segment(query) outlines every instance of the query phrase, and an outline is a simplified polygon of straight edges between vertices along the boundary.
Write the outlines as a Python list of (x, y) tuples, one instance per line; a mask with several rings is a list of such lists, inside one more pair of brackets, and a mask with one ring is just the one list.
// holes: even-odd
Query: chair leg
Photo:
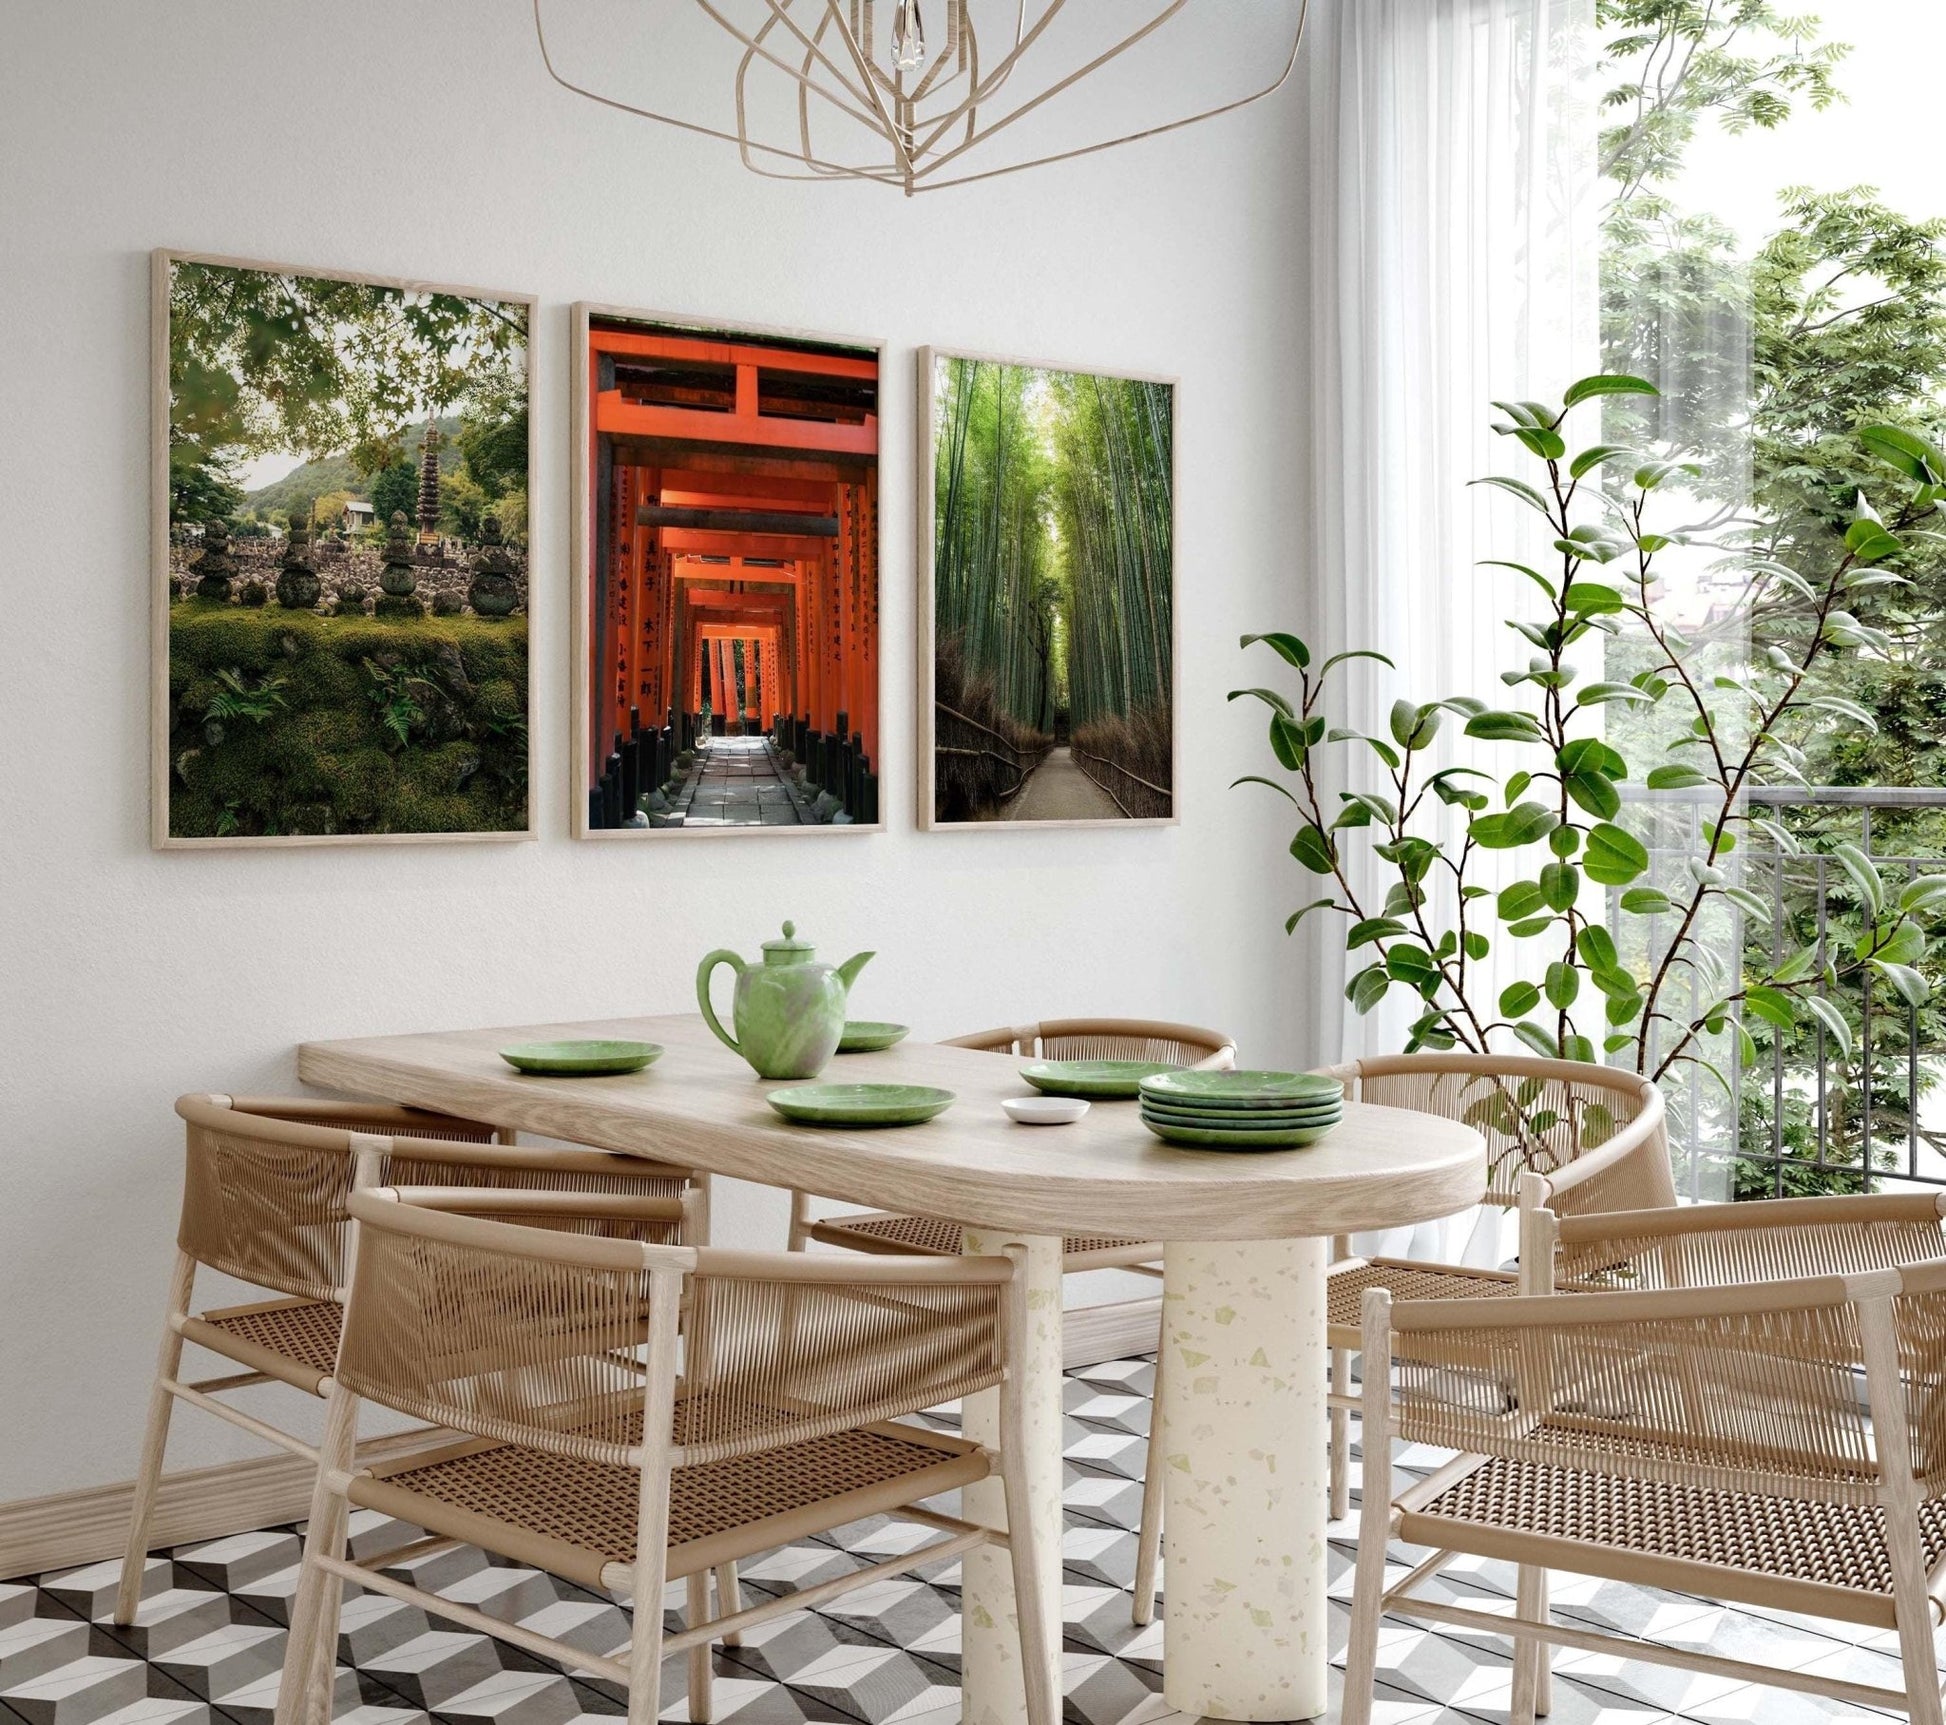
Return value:
[(157, 1491), (175, 1399), (161, 1381), (178, 1376), (184, 1341), (174, 1327), (174, 1320), (187, 1313), (195, 1271), (195, 1261), (179, 1250), (173, 1270), (163, 1338), (158, 1351), (157, 1376), (151, 1392), (143, 1445), (134, 1487), (129, 1532), (113, 1617), (115, 1625), (130, 1625), (139, 1607)]
[[(710, 1642), (700, 1642), (689, 1648), (687, 1665), (688, 1715), (691, 1725), (709, 1725), (712, 1718), (712, 1650)], [(687, 1579), (686, 1626), (692, 1628), (709, 1618), (710, 1575), (705, 1571), (697, 1571)]]
[(1921, 1583), (1911, 1591), (1917, 1602), (1909, 1612), (1907, 1598), (1897, 1601), (1901, 1657), (1907, 1704), (1912, 1725), (1942, 1725), (1943, 1710), (1930, 1607)]
[[(1329, 1411), (1329, 1469), (1330, 1491), (1329, 1516), (1332, 1521), (1343, 1521), (1349, 1514), (1349, 1412), (1344, 1406), (1332, 1406)], [(1335, 1348), (1331, 1350), (1330, 1387), (1333, 1396), (1346, 1397), (1350, 1391), (1350, 1350)]]
[(1166, 1466), (1164, 1440), (1164, 1351), (1158, 1347), (1153, 1391), (1150, 1430), (1145, 1452), (1143, 1488), (1137, 1534), (1138, 1540), (1131, 1615), (1135, 1626), (1146, 1626), (1153, 1621), (1156, 1597), (1156, 1576), (1160, 1555), (1163, 1506), (1163, 1471)]
[(637, 1558), (631, 1606), (632, 1626), (629, 1659), (630, 1674), (626, 1725), (655, 1725), (660, 1713), (663, 1624), (662, 1598), (666, 1560), (669, 1479), (665, 1467), (654, 1476), (645, 1468), (638, 1524)]
[[(298, 1589), (291, 1608), (285, 1656), (275, 1708), (274, 1725), (329, 1725), (342, 1581), (319, 1565), (320, 1557), (343, 1558), (349, 1522), (344, 1497), (327, 1483), (328, 1460), (320, 1466), (307, 1529)], [(328, 1417), (324, 1456), (332, 1456), (331, 1436), (340, 1418), (340, 1404), (356, 1402), (342, 1391), (334, 1395)]]
[(1027, 1725), (1062, 1725), (1061, 1699), (1052, 1675), (1052, 1664), (1058, 1650), (1050, 1647), (1041, 1581), (1040, 1555), (1029, 1506), (1030, 1494), (1019, 1432), (1005, 1433), (1001, 1449), (1001, 1467), (1023, 1678)]
[[(1516, 1637), (1510, 1714), (1513, 1725), (1532, 1725), (1536, 1717), (1551, 1711), (1551, 1645), (1535, 1637)], [(1521, 1566), (1517, 1573), (1516, 1611), (1521, 1617), (1545, 1621), (1548, 1614), (1548, 1571), (1532, 1566)]]
[[(719, 1566), (715, 1572), (717, 1611), (719, 1616), (731, 1615), (743, 1609), (743, 1603), (737, 1565), (734, 1561)], [(742, 1641), (740, 1632), (731, 1632), (721, 1637), (724, 1647), (741, 1647)]]

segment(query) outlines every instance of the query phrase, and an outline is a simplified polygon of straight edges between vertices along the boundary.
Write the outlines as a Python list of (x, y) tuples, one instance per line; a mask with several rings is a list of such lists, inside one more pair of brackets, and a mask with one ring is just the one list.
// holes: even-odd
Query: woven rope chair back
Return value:
[[(1854, 1364), (1862, 1355), (1859, 1313), (1836, 1276), (1773, 1285), (1640, 1295), (1576, 1295), (1572, 1323), (1562, 1322), (1559, 1299), (1519, 1299), (1465, 1330), (1402, 1330), (1398, 1338), (1398, 1431), (1408, 1439), (1531, 1465), (1532, 1471), (1486, 1470), (1481, 1489), (1561, 1492), (1557, 1470), (1612, 1480), (1649, 1479), (1696, 1489), (1753, 1492), (1785, 1499), (1863, 1504), (1874, 1502), (1878, 1473)], [(1637, 1512), (1629, 1493), (1578, 1486), (1576, 1502), (1529, 1506), (1582, 1532)], [(1780, 1537), (1792, 1537), (1787, 1509), (1779, 1513)]]
[(1554, 1173), (1605, 1147), (1626, 1152), (1639, 1143), (1642, 1154), (1620, 1154), (1605, 1171), (1577, 1187), (1570, 1207), (1576, 1210), (1634, 1209), (1674, 1203), (1661, 1100), (1652, 1081), (1620, 1069), (1526, 1057), (1446, 1053), (1365, 1059), (1338, 1069), (1359, 1101), (1438, 1115), (1475, 1127), (1487, 1141), (1487, 1203), (1516, 1205), (1523, 1172)]
[(638, 1358), (650, 1315), (650, 1276), (643, 1246), (447, 1212), (358, 1192), (350, 1203), (362, 1226), (337, 1373), (358, 1394), (400, 1412), (461, 1432), (553, 1451), (583, 1460), (625, 1465), (639, 1440), (644, 1375)]
[(603, 1239), (454, 1213), (468, 1193), (404, 1189), (397, 1198), (361, 1191), (350, 1202), (362, 1230), (338, 1376), (354, 1391), (395, 1410), (456, 1430), (594, 1461), (627, 1464), (639, 1444), (654, 1265), (687, 1278), (682, 1380), (671, 1438), (683, 1463), (751, 1454), (948, 1400), (998, 1382), (1004, 1367), (999, 1319), (1004, 1259), (873, 1267), (873, 1284), (848, 1276), (842, 1260), (701, 1251)]
[[(344, 1287), (348, 1236), (346, 1201), (353, 1183), (353, 1135), (388, 1137), (395, 1146), (388, 1177), (404, 1185), (503, 1188), (544, 1186), (559, 1191), (681, 1196), (685, 1174), (597, 1151), (528, 1152), (496, 1146), (493, 1126), (388, 1105), (268, 1099), (223, 1101), (187, 1095), (176, 1106), (185, 1123), (187, 1161), (179, 1244), (192, 1258), (259, 1286), (304, 1299), (334, 1300)], [(580, 1231), (629, 1234), (630, 1228), (574, 1219), (559, 1224), (539, 1219), (540, 1224)]]
[(951, 1044), (1028, 1058), (1150, 1061), (1187, 1067), (1228, 1067), (1234, 1065), (1234, 1040), (1223, 1033), (1192, 1026), (1137, 1020), (1093, 1020), (1069, 1019), (1006, 1027), (952, 1040)]

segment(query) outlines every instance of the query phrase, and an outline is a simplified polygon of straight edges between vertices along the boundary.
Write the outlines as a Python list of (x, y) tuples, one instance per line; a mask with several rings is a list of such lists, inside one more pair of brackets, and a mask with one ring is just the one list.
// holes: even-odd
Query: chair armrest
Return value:
[(543, 1185), (551, 1179), (593, 1177), (626, 1185), (693, 1180), (694, 1174), (686, 1168), (599, 1149), (526, 1145), (511, 1147), (394, 1136), (391, 1145), (391, 1163), (453, 1170), (457, 1176), (476, 1171), (502, 1178), (510, 1185), (530, 1184)]

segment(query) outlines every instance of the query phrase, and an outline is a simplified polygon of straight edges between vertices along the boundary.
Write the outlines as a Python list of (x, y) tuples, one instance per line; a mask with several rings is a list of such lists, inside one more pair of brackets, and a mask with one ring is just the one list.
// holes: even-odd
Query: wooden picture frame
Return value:
[(171, 563), (173, 393), (171, 379), (171, 300), (176, 268), (187, 265), (280, 278), (375, 287), (413, 295), (446, 296), (523, 310), (524, 332), (517, 374), (530, 418), (521, 496), (530, 496), (533, 471), (531, 417), (535, 386), (534, 321), (538, 296), (396, 277), (159, 247), (151, 253), (151, 472), (149, 576), (152, 649), (150, 716), (150, 836), (153, 849), (184, 850), (371, 844), (379, 845), (523, 842), (536, 838), (531, 756), (525, 743), (533, 717), (533, 664), (550, 643), (534, 628), (531, 605), (520, 621), (524, 634), (524, 687), (518, 691), (520, 730), (512, 730), (512, 713), (495, 711), (508, 736), (518, 734), (523, 785), (518, 804), (519, 824), (467, 830), (416, 830), (180, 833), (172, 830), (171, 805), (177, 762), (171, 735), (175, 713), (171, 692), (172, 604), (175, 575)]
[[(956, 832), (1023, 827), (1160, 827), (1181, 823), (1180, 624), (1175, 566), (1181, 383), (1173, 376), (1047, 362), (963, 349), (926, 346), (918, 351), (916, 531), (917, 541), (917, 740), (916, 781), (918, 824), (922, 830)], [(1168, 759), (1168, 785), (1137, 777), (1121, 764), (1096, 757), (1085, 767), (1073, 745), (1059, 743), (1059, 727), (1039, 733), (1045, 742), (1025, 751), (958, 711), (949, 714), (939, 705), (938, 470), (941, 366), (954, 363), (1037, 375), (1153, 386), (1168, 391), (1168, 457), (1148, 478), (1166, 474), (1168, 513), (1167, 628), (1150, 630), (1156, 644), (1166, 641), (1170, 664), (1161, 685), (1166, 689), (1168, 740), (1159, 753)], [(996, 783), (1018, 773), (1014, 787), (988, 806), (1020, 813), (952, 817), (943, 813), (938, 759), (943, 714), (964, 738), (946, 746), (969, 756), (986, 751)], [(1115, 807), (1116, 815), (1081, 812), (1072, 817), (1028, 812), (1027, 787), (1033, 776), (1065, 753), (1071, 770), (1082, 773), (1094, 790), (1084, 792), (1070, 782), (1058, 797), (1051, 788), (1067, 774), (1049, 776), (1042, 806)], [(1052, 646), (1044, 648), (1043, 681), (1051, 681)], [(1155, 812), (1159, 797), (1167, 797), (1167, 812)], [(1038, 751), (1038, 758), (1022, 770), (1021, 763)], [(1051, 641), (1055, 625), (1045, 623)]]
[[(609, 840), (882, 832), (882, 419), (884, 342), (585, 302), (573, 304), (571, 328), (572, 648), (570, 823), (575, 838)], [(643, 819), (664, 820), (640, 805), (664, 790), (653, 764), (674, 766), (697, 721), (686, 691), (704, 629), (728, 652), (732, 628), (746, 628), (728, 686), (791, 696), (786, 737), (803, 741), (807, 760), (799, 763), (773, 723), (745, 733), (745, 695), (739, 693), (736, 726), (746, 743), (765, 736), (755, 761), (767, 824), (707, 811), (706, 761), (667, 808), (678, 824), (614, 825), (632, 790)], [(692, 443), (699, 416), (690, 408), (647, 405), (598, 388), (596, 373), (626, 342), (650, 365), (690, 364), (671, 355), (709, 349), (696, 362), (724, 374), (727, 409), (715, 411)], [(837, 366), (863, 388), (868, 365), (871, 412), (848, 429), (782, 420), (763, 426), (765, 398), (794, 364)], [(614, 447), (630, 441), (640, 454), (661, 450), (694, 466), (679, 508), (664, 505), (663, 478), (685, 474), (666, 463), (615, 463)], [(792, 440), (794, 422), (805, 440), (826, 434), (855, 479), (777, 478), (785, 467), (822, 467), (823, 456)], [(781, 529), (794, 512), (832, 536), (832, 568)], [(698, 473), (747, 467), (746, 496), (711, 495)], [(707, 562), (741, 566), (750, 552), (761, 576), (710, 587), (701, 574)], [(630, 591), (622, 601), (600, 563), (621, 555), (631, 567)], [(597, 419), (599, 397), (628, 426), (606, 431)], [(842, 791), (837, 820), (819, 789), (825, 776)], [(738, 622), (700, 625), (704, 599)], [(614, 526), (620, 493), (635, 518), (621, 531)], [(814, 627), (820, 654), (817, 688), (808, 664)], [(828, 484), (831, 514), (811, 498)], [(665, 525), (642, 524), (649, 509), (669, 518)], [(781, 502), (757, 494), (795, 491)], [(764, 354), (791, 362), (767, 368)], [(635, 744), (634, 772), (622, 757)]]

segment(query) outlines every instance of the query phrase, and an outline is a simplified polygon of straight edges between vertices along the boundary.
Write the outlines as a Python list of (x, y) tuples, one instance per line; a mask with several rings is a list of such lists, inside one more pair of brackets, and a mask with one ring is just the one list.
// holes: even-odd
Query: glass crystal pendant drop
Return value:
[(891, 44), (893, 62), (899, 71), (906, 73), (916, 72), (922, 68), (926, 59), (926, 41), (918, 0), (897, 0)]

